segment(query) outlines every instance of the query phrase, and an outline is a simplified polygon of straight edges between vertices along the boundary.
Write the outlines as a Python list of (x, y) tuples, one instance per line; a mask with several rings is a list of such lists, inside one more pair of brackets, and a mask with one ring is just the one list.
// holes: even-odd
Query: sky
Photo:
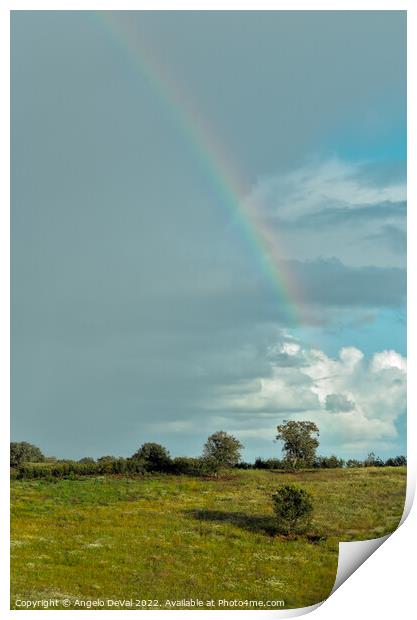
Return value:
[(371, 450), (382, 457), (405, 454), (406, 312), (406, 13), (401, 11), (149, 12), (14, 11), (11, 18), (12, 208), (12, 440), (34, 442), (46, 454), (68, 459), (102, 455), (131, 456), (144, 441), (163, 443), (173, 455), (198, 456), (207, 437), (218, 429), (234, 434), (244, 445), (243, 460), (280, 456), (280, 445), (274, 442), (276, 426), (284, 420), (313, 420), (320, 428), (319, 454), (363, 459)]

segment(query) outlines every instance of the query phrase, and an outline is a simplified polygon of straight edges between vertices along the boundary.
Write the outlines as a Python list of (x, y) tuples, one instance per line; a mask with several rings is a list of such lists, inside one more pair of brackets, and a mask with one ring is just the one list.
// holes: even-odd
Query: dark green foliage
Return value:
[(311, 495), (306, 491), (294, 485), (283, 485), (272, 495), (273, 507), (277, 519), (278, 531), (284, 535), (299, 533), (303, 533), (308, 526), (313, 509)]
[(238, 469), (247, 470), (254, 469), (254, 465), (251, 463), (243, 461), (238, 462), (235, 467)]
[(218, 474), (220, 469), (234, 467), (240, 461), (240, 452), (243, 446), (235, 437), (223, 431), (219, 431), (209, 436), (204, 446), (203, 455), (204, 466), (207, 472)]
[(285, 469), (285, 465), (282, 460), (274, 458), (268, 459), (263, 459), (259, 456), (255, 461), (253, 468), (258, 469), (267, 469), (276, 470)]
[(152, 472), (169, 473), (172, 469), (172, 462), (169, 453), (165, 447), (156, 443), (144, 443), (134, 455), (132, 455), (131, 459), (141, 461), (146, 471)]
[(322, 468), (326, 469), (344, 467), (345, 465), (345, 461), (336, 457), (337, 456), (333, 455), (329, 457), (320, 456), (316, 458), (313, 464), (314, 468)]
[(277, 432), (276, 439), (284, 442), (283, 449), (286, 464), (292, 469), (309, 467), (313, 465), (316, 454), (316, 450), (319, 444), (317, 437), (319, 434), (319, 429), (315, 423), (308, 421), (288, 421), (284, 420), (282, 424), (277, 426)]
[(255, 459), (254, 466), (255, 469), (267, 469), (266, 465), (266, 461), (260, 457), (259, 457)]
[(349, 459), (348, 461), (347, 459), (346, 466), (348, 468), (352, 468), (361, 467), (363, 466), (362, 461), (355, 459)]
[(405, 456), (398, 456), (396, 457), (387, 459), (385, 462), (385, 466), (392, 466), (396, 467), (403, 466), (407, 465), (407, 460)]
[(277, 428), (280, 433), (277, 437), (283, 439), (284, 433), (287, 438), (284, 448), (287, 457), (282, 460), (274, 458), (267, 459), (257, 458), (254, 464), (240, 461), (240, 452), (243, 446), (236, 438), (222, 431), (215, 433), (209, 437), (204, 447), (203, 456), (198, 458), (182, 457), (171, 458), (167, 449), (158, 443), (146, 443), (129, 459), (106, 455), (96, 460), (90, 457), (85, 457), (77, 461), (45, 457), (37, 446), (25, 442), (12, 442), (10, 446), (11, 477), (20, 479), (27, 478), (65, 478), (72, 477), (122, 474), (167, 473), (182, 475), (199, 476), (210, 474), (219, 474), (220, 469), (233, 467), (240, 469), (290, 470), (311, 468), (322, 469), (368, 467), (395, 467), (406, 466), (407, 460), (405, 456), (397, 456), (384, 461), (371, 452), (365, 460), (350, 459), (345, 462), (334, 455), (327, 457), (319, 456), (309, 461), (319, 442), (310, 435), (319, 433), (316, 425), (310, 422), (285, 422)]
[(172, 467), (173, 473), (183, 475), (197, 476), (201, 475), (203, 468), (203, 464), (201, 458), (183, 457), (175, 457), (172, 462)]
[(37, 462), (43, 462), (45, 458), (41, 451), (38, 447), (27, 442), (10, 442), (10, 467), (17, 467), (23, 463)]
[(96, 463), (94, 462), (82, 463), (74, 461), (63, 461), (52, 464), (23, 464), (17, 470), (15, 475), (18, 479), (55, 478), (73, 478), (85, 476), (91, 476), (117, 474), (144, 474), (145, 470), (141, 462), (120, 458), (114, 458), (112, 459), (105, 459)]
[(104, 456), (97, 459), (97, 469), (100, 474), (105, 474), (124, 473), (125, 469), (125, 459), (118, 459), (114, 457), (110, 456)]

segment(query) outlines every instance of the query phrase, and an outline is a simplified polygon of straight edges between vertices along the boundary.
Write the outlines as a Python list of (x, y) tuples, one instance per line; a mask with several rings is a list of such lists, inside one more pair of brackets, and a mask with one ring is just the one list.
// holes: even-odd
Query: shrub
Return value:
[(155, 443), (144, 443), (139, 449), (131, 458), (133, 460), (138, 460), (142, 462), (145, 469), (149, 472), (158, 472), (167, 473), (172, 470), (172, 462), (168, 450), (162, 445)]
[(258, 457), (255, 461), (253, 468), (258, 469), (262, 469), (277, 470), (285, 468), (284, 464), (282, 460), (276, 458), (264, 459)]
[(30, 464), (24, 464), (18, 467), (16, 475), (17, 479), (22, 479), (26, 478), (30, 479), (37, 478), (47, 478), (51, 476), (52, 468), (48, 465), (43, 465), (37, 466)]
[(118, 460), (114, 457), (110, 456), (104, 456), (97, 459), (97, 473), (104, 475), (104, 474), (121, 473), (117, 469)]
[(293, 472), (301, 470), (311, 469), (314, 465), (315, 461), (298, 460), (295, 462), (291, 459), (285, 458), (281, 461), (282, 466), (281, 468), (289, 472)]
[(285, 535), (304, 532), (308, 526), (313, 509), (311, 495), (306, 491), (294, 485), (283, 485), (272, 495), (273, 507), (277, 519), (278, 531)]
[(354, 459), (349, 459), (346, 463), (346, 467), (349, 468), (353, 468), (362, 467), (363, 465), (363, 464), (360, 460)]
[(254, 467), (254, 465), (248, 462), (242, 461), (241, 461), (234, 466), (238, 469), (246, 470), (253, 469)]
[(333, 455), (328, 457), (321, 456), (317, 457), (314, 463), (314, 468), (326, 468), (324, 469), (333, 468), (341, 468), (345, 466), (345, 461), (336, 457), (337, 456)]
[(200, 458), (184, 457), (175, 457), (172, 462), (172, 467), (173, 473), (183, 475), (198, 476), (202, 474), (203, 465)]
[(132, 474), (142, 474), (142, 475), (146, 473), (146, 470), (142, 461), (138, 460), (127, 459), (126, 462), (126, 469), (127, 473)]
[(46, 459), (40, 449), (36, 446), (27, 442), (10, 442), (10, 467), (17, 467), (23, 463), (38, 462), (42, 462)]
[(407, 464), (407, 460), (405, 456), (398, 456), (396, 457), (387, 459), (385, 462), (385, 466), (392, 466), (396, 467), (400, 466), (404, 466)]
[(74, 461), (63, 461), (51, 464), (22, 464), (16, 471), (15, 477), (22, 479), (47, 478), (75, 478), (83, 476), (93, 476), (111, 474), (144, 474), (145, 470), (141, 461), (131, 461), (121, 458), (113, 458), (111, 459), (104, 459), (99, 462), (86, 462), (82, 463)]

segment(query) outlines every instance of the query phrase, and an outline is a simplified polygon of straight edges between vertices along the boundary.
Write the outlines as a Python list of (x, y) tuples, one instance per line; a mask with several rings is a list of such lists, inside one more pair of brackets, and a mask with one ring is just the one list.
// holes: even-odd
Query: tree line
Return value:
[(136, 474), (159, 473), (200, 476), (219, 476), (221, 472), (234, 468), (245, 469), (264, 469), (294, 471), (302, 469), (330, 469), (335, 468), (399, 466), (407, 465), (406, 457), (398, 456), (384, 461), (372, 452), (362, 461), (355, 459), (344, 460), (334, 456), (317, 456), (319, 430), (316, 424), (310, 421), (285, 421), (277, 427), (276, 440), (282, 442), (283, 458), (256, 459), (254, 463), (248, 463), (241, 460), (241, 451), (244, 447), (238, 439), (223, 431), (218, 431), (209, 436), (199, 457), (171, 457), (168, 450), (159, 443), (146, 442), (130, 457), (126, 458), (110, 456), (103, 456), (97, 459), (85, 457), (77, 461), (45, 457), (39, 448), (27, 442), (12, 442), (10, 446), (10, 463), (12, 475), (17, 478), (71, 477), (114, 474)]

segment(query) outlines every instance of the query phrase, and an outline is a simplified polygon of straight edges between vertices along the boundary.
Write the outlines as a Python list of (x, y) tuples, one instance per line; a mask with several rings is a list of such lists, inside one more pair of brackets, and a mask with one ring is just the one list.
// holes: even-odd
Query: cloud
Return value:
[(369, 240), (378, 242), (386, 245), (391, 248), (393, 252), (404, 255), (406, 251), (407, 239), (406, 231), (393, 225), (387, 224), (381, 228), (378, 232), (368, 235), (365, 239), (365, 241)]
[(365, 174), (366, 164), (342, 161), (336, 157), (325, 161), (314, 161), (282, 175), (261, 179), (253, 190), (248, 202), (255, 207), (260, 206), (272, 214), (277, 214), (288, 222), (296, 221), (302, 216), (308, 216), (322, 211), (324, 207), (331, 207), (334, 214), (337, 206), (345, 213), (347, 207), (360, 213), (360, 209), (371, 209), (367, 215), (372, 214), (372, 206), (382, 204), (386, 210), (390, 203), (402, 207), (406, 198), (406, 188), (404, 180), (396, 178), (373, 178)]
[(302, 292), (303, 302), (335, 306), (396, 306), (404, 303), (406, 294), (406, 274), (405, 269), (394, 267), (387, 268), (371, 266), (355, 267), (347, 266), (336, 258), (320, 259), (310, 261), (304, 261), (294, 260), (286, 262), (286, 268), (293, 276)]
[(388, 350), (378, 353), (373, 356), (372, 363), (371, 367), (373, 372), (377, 373), (386, 370), (394, 369), (395, 368), (405, 373), (407, 369), (406, 359), (393, 350)]
[(285, 224), (289, 227), (300, 227), (317, 229), (315, 228), (319, 226), (330, 227), (336, 225), (353, 225), (374, 220), (396, 220), (400, 221), (404, 219), (406, 214), (406, 202), (392, 202), (386, 201), (386, 202), (346, 206), (342, 204), (337, 207), (329, 206), (314, 212), (303, 215)]
[(327, 411), (340, 412), (345, 412), (352, 411), (355, 407), (355, 403), (351, 400), (344, 394), (327, 394), (325, 401), (325, 407)]
[(267, 376), (254, 377), (250, 380), (229, 385), (218, 391), (207, 407), (210, 411), (221, 411), (229, 420), (229, 425), (239, 437), (263, 440), (273, 440), (276, 425), (283, 419), (309, 419), (316, 422), (320, 428), (322, 450), (337, 452), (348, 445), (352, 454), (366, 449), (378, 449), (378, 445), (393, 445), (398, 441), (397, 422), (406, 409), (406, 359), (394, 351), (377, 352), (368, 359), (357, 347), (343, 347), (335, 359), (319, 349), (305, 348), (292, 342), (283, 342), (275, 345), (269, 350), (270, 370)]
[[(393, 163), (391, 174), (386, 163), (349, 162), (334, 158), (324, 161), (313, 161), (288, 172), (260, 179), (248, 196), (246, 206), (255, 227), (260, 230), (273, 256), (278, 253), (281, 259), (293, 259), (303, 261), (316, 260), (319, 256), (335, 257), (348, 266), (359, 267), (370, 265), (381, 267), (404, 267), (406, 200), (406, 184), (404, 176)], [(279, 239), (279, 249), (273, 244)]]

